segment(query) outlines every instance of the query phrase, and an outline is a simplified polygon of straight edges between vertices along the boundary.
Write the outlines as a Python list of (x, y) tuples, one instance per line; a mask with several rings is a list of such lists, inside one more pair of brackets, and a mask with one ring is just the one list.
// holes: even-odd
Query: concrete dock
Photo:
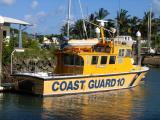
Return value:
[(142, 59), (142, 64), (145, 65), (153, 66), (156, 67), (160, 67), (160, 55), (156, 56), (145, 56), (143, 60)]

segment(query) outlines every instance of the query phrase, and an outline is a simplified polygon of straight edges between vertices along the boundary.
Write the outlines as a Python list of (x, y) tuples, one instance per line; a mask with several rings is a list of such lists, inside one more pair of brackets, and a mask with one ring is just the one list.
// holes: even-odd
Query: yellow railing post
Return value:
[(104, 30), (103, 26), (100, 26), (101, 36), (103, 45), (105, 43), (104, 36)]

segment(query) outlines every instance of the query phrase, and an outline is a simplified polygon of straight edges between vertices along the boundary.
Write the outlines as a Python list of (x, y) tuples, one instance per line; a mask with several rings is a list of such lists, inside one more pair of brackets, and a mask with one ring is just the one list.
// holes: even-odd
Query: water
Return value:
[(160, 120), (160, 69), (151, 69), (147, 76), (146, 81), (139, 86), (131, 89), (120, 90), (116, 91), (106, 92), (87, 94), (71, 95), (59, 97), (50, 97), (42, 98), (24, 95), (7, 93), (0, 93), (0, 120), (72, 120), (70, 119), (77, 120), (114, 120), (112, 119), (121, 120)]

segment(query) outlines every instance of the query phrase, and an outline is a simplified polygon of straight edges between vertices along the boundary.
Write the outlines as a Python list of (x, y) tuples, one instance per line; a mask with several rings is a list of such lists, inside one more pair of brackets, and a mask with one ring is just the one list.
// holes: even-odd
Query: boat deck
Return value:
[(94, 74), (89, 75), (85, 75), (79, 74), (75, 75), (77, 74), (53, 74), (45, 72), (29, 73), (25, 72), (27, 73), (17, 73), (11, 76), (25, 76), (34, 77), (40, 79), (47, 80), (51, 80), (56, 79), (54, 80), (61, 79), (76, 78), (90, 77), (93, 76), (92, 77), (107, 76), (120, 75), (134, 73), (141, 72), (145, 72), (149, 70), (149, 68), (147, 67), (142, 67), (139, 69), (132, 69), (131, 71), (127, 72), (115, 73), (99, 74), (95, 74), (93, 75)]

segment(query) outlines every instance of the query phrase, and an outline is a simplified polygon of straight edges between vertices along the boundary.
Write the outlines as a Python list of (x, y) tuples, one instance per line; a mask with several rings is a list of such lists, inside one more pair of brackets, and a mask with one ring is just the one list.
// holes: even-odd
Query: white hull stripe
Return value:
[[(16, 74), (12, 76), (19, 77), (28, 77), (37, 78), (39, 80), (46, 80), (44, 81), (51, 80), (57, 80), (68, 79), (83, 78), (98, 77), (113, 76), (121, 75), (132, 74), (136, 74), (134, 73), (139, 74), (140, 74), (144, 72), (146, 72), (150, 69), (145, 69), (147, 70), (143, 70), (131, 72), (118, 73), (108, 74), (104, 74), (90, 75), (80, 75), (66, 76), (39, 76), (32, 74)], [(134, 79), (133, 83), (135, 81)]]

